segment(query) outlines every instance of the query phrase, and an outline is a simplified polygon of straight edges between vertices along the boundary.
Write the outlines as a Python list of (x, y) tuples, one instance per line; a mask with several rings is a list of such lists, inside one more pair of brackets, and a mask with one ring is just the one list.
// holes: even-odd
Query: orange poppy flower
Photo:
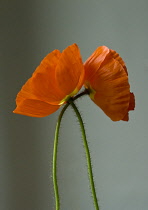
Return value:
[(18, 94), (16, 100), (17, 108), (12, 112), (24, 115), (35, 117), (43, 117), (48, 115), (54, 112), (71, 97), (75, 95), (81, 88), (83, 84), (84, 80), (84, 69), (83, 65), (78, 46), (74, 44), (65, 49), (62, 53), (58, 50), (55, 50), (48, 54), (41, 62), (33, 74), (31, 78), (27, 81)]
[(85, 74), (85, 88), (88, 89), (90, 97), (93, 101), (96, 104), (104, 111), (107, 116), (111, 118), (111, 120), (116, 121), (122, 120), (127, 121), (129, 120), (128, 113), (130, 110), (134, 110), (135, 104), (134, 94), (130, 92), (130, 86), (128, 80), (128, 75), (126, 67), (124, 62), (120, 56), (114, 51), (105, 46), (101, 46), (96, 49), (92, 55), (88, 58), (84, 64)]

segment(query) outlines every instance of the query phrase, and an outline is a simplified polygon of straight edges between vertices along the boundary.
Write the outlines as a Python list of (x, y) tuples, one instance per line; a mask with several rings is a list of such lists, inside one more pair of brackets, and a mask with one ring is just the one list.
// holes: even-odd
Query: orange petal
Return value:
[(105, 46), (100, 46), (102, 47), (98, 47), (89, 58), (85, 61), (84, 65), (85, 71), (85, 80), (90, 80), (94, 75), (100, 67), (102, 63), (105, 59), (106, 57), (109, 53), (109, 49)]
[[(129, 104), (128, 111), (133, 110), (134, 110), (135, 106), (135, 98), (133, 93), (130, 93), (130, 99)], [(124, 121), (128, 121), (129, 119), (129, 114), (127, 111), (127, 113), (122, 120)]]
[(91, 87), (93, 88), (95, 92), (93, 100), (106, 114), (108, 116), (114, 121), (118, 121), (123, 119), (128, 112), (130, 97), (130, 87), (128, 81), (128, 77), (124, 68), (119, 62), (119, 61), (115, 59), (110, 57), (110, 59), (104, 60), (104, 61), (100, 67), (95, 73), (95, 74), (86, 84), (86, 86), (89, 81)]
[(108, 88), (104, 87), (108, 84), (101, 85), (100, 90), (101, 91), (97, 91), (94, 97), (93, 101), (104, 111), (106, 115), (112, 119), (114, 121), (118, 121), (123, 119), (128, 112), (129, 103), (130, 97), (129, 91), (129, 87), (127, 86), (125, 81), (122, 81), (123, 87), (117, 89), (121, 80), (120, 81), (112, 82), (108, 85)]
[(18, 94), (16, 102), (18, 103), (23, 99), (29, 98), (32, 99), (40, 100), (54, 105), (58, 105), (63, 97), (64, 97), (63, 93), (61, 92), (56, 83), (55, 76), (55, 69), (61, 55), (61, 54), (58, 50), (54, 50), (54, 51), (50, 53), (43, 59), (41, 63), (37, 68), (30, 79), (27, 81)]
[(124, 69), (128, 76), (128, 74), (127, 69), (125, 63), (118, 53), (116, 51), (112, 50), (110, 50), (110, 56), (112, 57), (120, 63)]
[(134, 96), (130, 91), (130, 87), (128, 81), (128, 75), (126, 67), (124, 62), (118, 53), (104, 46), (103, 46), (96, 49), (94, 53), (88, 58), (84, 65), (85, 70), (86, 74), (85, 79), (85, 86), (90, 92), (90, 96), (93, 101), (114, 121), (124, 120), (128, 121), (128, 111), (134, 109), (135, 105), (135, 101)]
[(131, 111), (129, 110), (134, 110), (135, 106), (135, 97), (133, 93), (130, 93), (130, 99), (129, 106), (128, 110)]
[(66, 96), (70, 95), (72, 96), (76, 94), (82, 86), (83, 85), (84, 75), (84, 69), (80, 53), (78, 46), (75, 44), (73, 44), (65, 49), (62, 53), (61, 58), (60, 56), (59, 62), (56, 68), (56, 80), (58, 84), (58, 85), (61, 89), (61, 90), (65, 95)]
[(56, 105), (51, 105), (42, 101), (37, 100), (33, 99), (24, 99), (26, 100), (22, 100), (17, 107), (13, 112), (19, 114), (25, 115), (33, 117), (44, 117), (49, 115), (58, 110), (60, 106)]

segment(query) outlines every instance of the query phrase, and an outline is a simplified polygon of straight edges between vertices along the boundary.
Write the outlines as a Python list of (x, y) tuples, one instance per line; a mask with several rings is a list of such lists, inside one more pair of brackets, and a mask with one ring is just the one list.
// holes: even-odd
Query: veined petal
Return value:
[(128, 76), (127, 69), (124, 62), (117, 52), (108, 48), (108, 47), (103, 46), (97, 48), (93, 54), (88, 58), (84, 65), (85, 70), (86, 74), (84, 84), (85, 88), (89, 90), (89, 96), (106, 114), (109, 117), (114, 121), (125, 120), (123, 121), (128, 121), (128, 111), (134, 110), (135, 106), (135, 101), (134, 94), (130, 92), (130, 86), (128, 80)]
[[(135, 97), (133, 93), (130, 93), (130, 97), (128, 111), (129, 111), (134, 110), (135, 106)], [(123, 119), (121, 120), (125, 121), (128, 121), (129, 119), (129, 113), (127, 112)]]
[[(123, 119), (128, 112), (129, 103), (130, 97), (129, 87), (123, 77), (123, 80), (118, 79), (117, 81), (112, 82), (110, 81), (108, 85), (105, 81), (105, 83), (100, 85), (100, 90), (95, 93), (93, 101), (105, 112), (105, 114), (109, 117), (114, 121), (118, 121)], [(122, 82), (122, 86), (121, 83), (121, 81)], [(121, 85), (121, 88), (120, 86)]]
[(84, 69), (78, 46), (75, 44), (73, 44), (65, 49), (62, 53), (61, 58), (60, 56), (59, 62), (56, 68), (56, 80), (58, 85), (65, 96), (65, 98), (69, 96), (69, 95), (72, 96), (76, 94), (82, 86), (83, 85), (84, 75)]
[(57, 105), (52, 105), (42, 101), (33, 99), (24, 99), (26, 100), (22, 100), (13, 112), (19, 114), (25, 115), (33, 117), (44, 117), (49, 115), (56, 111), (61, 107)]
[(91, 79), (100, 67), (102, 63), (105, 59), (106, 57), (109, 53), (109, 49), (105, 46), (100, 46), (102, 47), (98, 47), (92, 54), (85, 62), (84, 64), (85, 72), (85, 80), (91, 80)]
[(106, 84), (108, 87), (109, 82), (116, 81), (119, 79), (119, 87), (123, 86), (122, 85), (122, 83), (120, 83), (120, 79), (125, 78), (126, 83), (129, 84), (128, 81), (128, 77), (123, 67), (118, 61), (113, 59), (114, 58), (110, 58), (110, 59), (106, 61), (106, 59), (104, 62), (95, 74), (91, 81), (95, 90), (100, 90), (100, 83)]
[(125, 66), (122, 61), (119, 57), (118, 54), (114, 54), (114, 56), (110, 55), (112, 54), (107, 54), (106, 58), (104, 60), (101, 64), (98, 69), (93, 76), (89, 79), (85, 81), (85, 87), (89, 89), (90, 89), (90, 96), (91, 98), (105, 113), (108, 116), (114, 121), (124, 120), (128, 121), (128, 111), (132, 109), (134, 109), (134, 97), (131, 96), (129, 83), (128, 82), (128, 77), (125, 68)]
[(127, 69), (125, 63), (118, 53), (116, 51), (112, 50), (110, 50), (110, 56), (112, 57), (120, 63), (124, 69), (128, 76), (128, 74)]

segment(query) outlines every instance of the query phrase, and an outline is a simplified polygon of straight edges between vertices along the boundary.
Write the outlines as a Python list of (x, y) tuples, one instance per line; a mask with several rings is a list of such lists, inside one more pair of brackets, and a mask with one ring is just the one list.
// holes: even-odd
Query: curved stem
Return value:
[(85, 95), (89, 95), (89, 91), (86, 89), (83, 90), (83, 91), (78, 94), (73, 98), (72, 99), (73, 101), (76, 100), (81, 97)]
[[(55, 197), (56, 209), (57, 210), (61, 209), (60, 208), (60, 203), (58, 187), (57, 178), (57, 151), (59, 135), (59, 131), (61, 123), (62, 118), (64, 113), (70, 104), (69, 101), (68, 101), (63, 108), (60, 114), (56, 125), (55, 134), (54, 142), (53, 155), (53, 166), (52, 170), (53, 176), (53, 184)], [(72, 101), (76, 100), (81, 97), (89, 93), (87, 92), (86, 88), (84, 91), (75, 96), (75, 97), (70, 99), (70, 101)]]
[(55, 196), (56, 210), (59, 210), (60, 208), (59, 192), (58, 191), (57, 176), (57, 149), (58, 145), (59, 131), (62, 118), (64, 113), (69, 105), (70, 104), (66, 104), (63, 108), (60, 114), (56, 125), (55, 136), (54, 141), (53, 156), (53, 183)]
[(93, 178), (93, 174), (92, 170), (91, 159), (88, 145), (87, 141), (86, 136), (84, 125), (82, 118), (76, 106), (72, 100), (67, 101), (70, 103), (74, 111), (75, 112), (80, 124), (80, 126), (81, 128), (83, 141), (86, 154), (87, 164), (88, 168), (88, 172), (90, 183), (91, 188), (94, 202), (94, 206), (96, 210), (99, 210), (98, 202), (96, 194), (95, 186)]

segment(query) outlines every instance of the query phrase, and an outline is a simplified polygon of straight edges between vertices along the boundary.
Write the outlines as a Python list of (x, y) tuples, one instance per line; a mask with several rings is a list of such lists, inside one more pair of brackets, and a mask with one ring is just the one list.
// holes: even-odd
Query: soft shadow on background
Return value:
[[(62, 50), (72, 43), (78, 43), (84, 61), (98, 46), (105, 45), (117, 51), (125, 61), (128, 69), (131, 88), (136, 97), (136, 110), (130, 113), (130, 122), (113, 122), (87, 97), (77, 102), (85, 122), (92, 158), (95, 183), (101, 210), (148, 210), (148, 204), (148, 119), (147, 114), (148, 98), (147, 93), (148, 85), (147, 81), (148, 75), (148, 15), (147, 11), (148, 5), (147, 0), (126, 0), (122, 1), (116, 0), (80, 0), (62, 0), (54, 1), (48, 0), (17, 1), (1, 0), (1, 35), (0, 72), (1, 70), (0, 85), (1, 97), (0, 104), (1, 108), (0, 145), (0, 210), (55, 210), (51, 173), (52, 165), (52, 151), (55, 126), (59, 111), (49, 116), (41, 119), (12, 114), (12, 111), (15, 107), (15, 97), (21, 87), (31, 75), (44, 56), (54, 49)], [(58, 173), (61, 198), (61, 210), (93, 210), (92, 200), (90, 194), (84, 151), (78, 125), (70, 108), (64, 118), (61, 131), (58, 159)]]

